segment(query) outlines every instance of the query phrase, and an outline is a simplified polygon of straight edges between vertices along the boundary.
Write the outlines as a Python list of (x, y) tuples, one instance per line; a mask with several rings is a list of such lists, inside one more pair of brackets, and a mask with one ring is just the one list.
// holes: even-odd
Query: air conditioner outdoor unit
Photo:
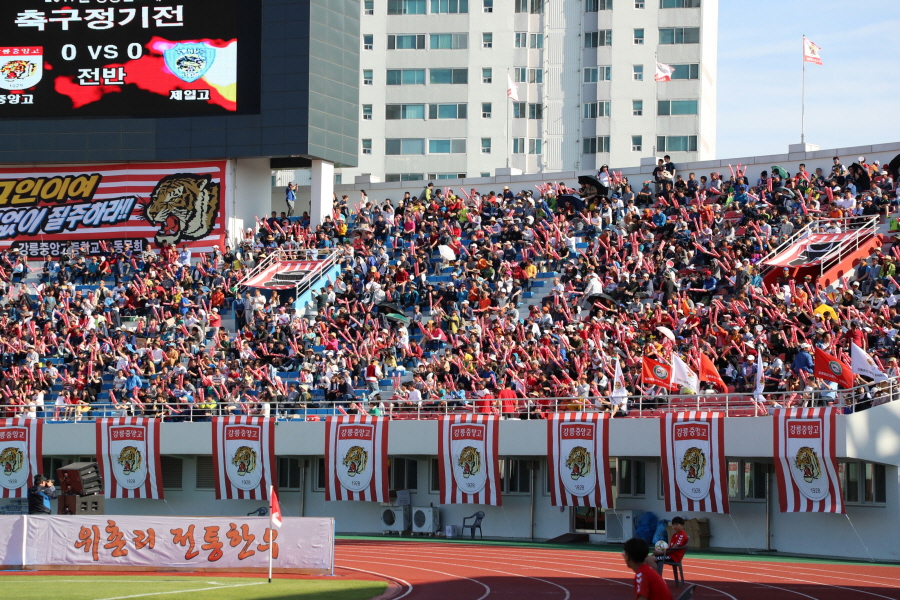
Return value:
[(401, 533), (407, 531), (411, 528), (411, 523), (409, 506), (397, 506), (393, 507), (388, 507), (384, 508), (381, 516), (382, 530), (385, 532), (396, 532)]
[(636, 522), (642, 513), (640, 510), (606, 510), (605, 515), (606, 538), (608, 542), (619, 542), (623, 543), (633, 537), (636, 526)]
[(414, 507), (412, 517), (412, 531), (415, 533), (426, 533), (433, 534), (439, 532), (440, 528), (440, 513), (438, 508), (430, 507)]

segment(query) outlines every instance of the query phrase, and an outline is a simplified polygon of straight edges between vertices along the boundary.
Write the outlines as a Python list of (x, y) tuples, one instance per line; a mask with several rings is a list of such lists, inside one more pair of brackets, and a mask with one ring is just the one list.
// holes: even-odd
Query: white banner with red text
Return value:
[(813, 512), (844, 513), (845, 509), (840, 487), (836, 454), (836, 411), (831, 408), (811, 408), (807, 409), (780, 409), (774, 411), (774, 458), (781, 512)]
[(0, 516), (0, 565), (36, 567), (74, 567), (138, 569), (168, 568), (198, 570), (217, 569), (233, 571), (268, 568), (270, 542), (274, 570), (326, 575), (333, 573), (334, 521), (330, 518), (284, 518), (281, 528), (271, 528), (268, 517), (176, 517), (116, 515), (98, 516), (70, 516)]
[(28, 489), (32, 484), (34, 476), (42, 472), (42, 434), (43, 422), (38, 419), (19, 418), (0, 419), (0, 498), (26, 498)]
[(326, 448), (325, 452), (326, 472), (326, 501), (362, 501), (389, 502), (388, 461), (388, 444), (389, 420), (365, 415), (330, 417), (326, 419)]
[(663, 477), (666, 511), (671, 512), (687, 511), (698, 512), (729, 513), (728, 485), (724, 438), (724, 415), (720, 413), (691, 411), (683, 413), (668, 413), (660, 421)]
[(215, 476), (215, 485), (216, 499), (239, 499), (268, 500), (269, 485), (277, 486), (275, 466), (275, 419), (258, 417), (232, 417), (213, 418), (213, 465)]
[(607, 414), (580, 412), (553, 413), (548, 420), (548, 465), (551, 499), (551, 505), (613, 508), (609, 455), (609, 418)]
[(96, 420), (96, 450), (106, 498), (121, 498), (164, 499), (159, 449), (160, 419), (128, 417), (101, 419)]
[(440, 417), (439, 423), (439, 440), (440, 504), (471, 504), (502, 505), (498, 449), (499, 431), (499, 418), (495, 416), (469, 414)]

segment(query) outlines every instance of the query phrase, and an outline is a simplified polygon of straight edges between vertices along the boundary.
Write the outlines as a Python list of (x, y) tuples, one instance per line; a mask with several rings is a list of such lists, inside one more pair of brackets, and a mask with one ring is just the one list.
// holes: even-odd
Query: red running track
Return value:
[[(383, 598), (394, 600), (479, 600), (486, 598), (505, 598), (511, 600), (633, 600), (633, 573), (626, 568), (619, 553), (576, 549), (569, 550), (478, 544), (399, 541), (338, 540), (336, 547), (336, 565), (349, 577), (353, 571), (386, 578), (394, 584)], [(900, 600), (900, 567), (820, 562), (811, 563), (742, 559), (738, 554), (731, 560), (688, 555), (683, 567), (687, 581), (696, 585), (694, 599), (769, 600), (852, 600), (877, 599)], [(665, 576), (675, 599), (680, 592), (672, 580), (671, 567), (666, 567)]]

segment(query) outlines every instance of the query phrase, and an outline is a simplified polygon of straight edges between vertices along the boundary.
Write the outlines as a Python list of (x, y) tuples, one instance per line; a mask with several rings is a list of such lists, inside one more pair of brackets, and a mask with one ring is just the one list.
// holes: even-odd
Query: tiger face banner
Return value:
[(362, 501), (389, 502), (388, 460), (387, 459), (389, 420), (365, 415), (330, 417), (326, 419), (326, 446), (325, 453), (326, 475), (326, 501)]
[(19, 418), (0, 419), (0, 498), (27, 498), (28, 488), (32, 486), (34, 476), (42, 472), (42, 421), (38, 419)]
[(216, 499), (236, 499), (269, 500), (269, 486), (277, 486), (275, 466), (275, 420), (270, 418), (254, 417), (232, 417), (213, 417), (213, 465), (215, 476)]
[(158, 419), (127, 417), (100, 419), (96, 420), (96, 450), (106, 497), (111, 499), (122, 498), (164, 499), (160, 461), (160, 423)]
[(441, 417), (439, 421), (439, 463), (441, 504), (482, 504), (500, 506), (502, 502), (500, 488), (501, 484), (498, 453), (499, 417), (484, 415), (454, 415)]
[(722, 413), (692, 412), (682, 413), (667, 413), (664, 419), (660, 419), (663, 480), (665, 495), (666, 511), (677, 512), (683, 511), (723, 513), (729, 513), (727, 466), (724, 451), (724, 418)]
[(613, 508), (609, 461), (609, 417), (606, 413), (553, 413), (548, 420), (548, 463), (551, 499), (552, 506), (576, 506)]
[(835, 446), (836, 411), (831, 408), (812, 408), (808, 409), (781, 409), (774, 412), (774, 454), (781, 512), (817, 512), (844, 513), (845, 509), (839, 482)]

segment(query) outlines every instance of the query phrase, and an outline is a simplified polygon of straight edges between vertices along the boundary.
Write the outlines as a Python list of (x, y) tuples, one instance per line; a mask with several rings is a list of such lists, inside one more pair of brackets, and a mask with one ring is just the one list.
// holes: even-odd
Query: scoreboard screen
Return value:
[(0, 118), (41, 117), (172, 116), (227, 115), (239, 112), (238, 93), (242, 82), (239, 76), (239, 12), (240, 0), (4, 0), (0, 5)]

